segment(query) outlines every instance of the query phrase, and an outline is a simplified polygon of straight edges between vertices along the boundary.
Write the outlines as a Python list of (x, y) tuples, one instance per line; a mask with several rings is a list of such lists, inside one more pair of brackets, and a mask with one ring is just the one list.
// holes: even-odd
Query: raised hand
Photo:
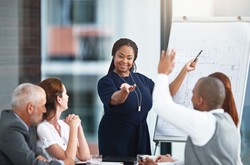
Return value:
[(175, 53), (176, 54), (174, 50), (170, 50), (172, 51), (170, 53), (169, 50), (165, 51), (163, 50), (161, 54), (161, 56), (158, 66), (158, 73), (160, 73), (167, 74), (167, 75), (171, 73), (174, 67), (175, 62), (174, 64)]
[(195, 67), (197, 63), (198, 62), (193, 60), (195, 59), (193, 59), (191, 60), (184, 65), (186, 66), (184, 66), (187, 72), (189, 72), (195, 70)]

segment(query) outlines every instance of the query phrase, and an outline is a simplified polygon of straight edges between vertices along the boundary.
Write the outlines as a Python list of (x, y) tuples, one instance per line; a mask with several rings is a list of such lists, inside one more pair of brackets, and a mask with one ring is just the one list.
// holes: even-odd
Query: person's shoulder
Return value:
[(149, 77), (144, 74), (143, 74), (139, 72), (133, 72), (133, 74), (138, 75), (136, 76), (145, 78), (150, 79)]
[(114, 77), (114, 73), (111, 72), (106, 75), (100, 78), (98, 82), (99, 85), (104, 83), (104, 84), (108, 83), (113, 82), (115, 78)]
[(46, 120), (42, 121), (42, 122), (38, 124), (37, 129), (38, 130), (43, 130), (46, 129), (44, 130), (49, 129), (51, 128), (51, 124), (47, 121)]
[(5, 131), (13, 130), (15, 130), (11, 128), (15, 127), (16, 130), (16, 127), (19, 131), (21, 126), (22, 129), (22, 127), (21, 122), (19, 121), (17, 117), (15, 117), (14, 113), (10, 112), (12, 111), (7, 110), (3, 110), (1, 114), (0, 125), (1, 125), (0, 130), (0, 134), (4, 134)]
[(11, 110), (3, 110), (1, 114), (1, 118), (0, 122), (1, 126), (7, 129), (11, 128), (9, 127), (14, 127), (20, 129), (28, 129), (25, 127), (25, 123), (22, 121), (23, 120), (19, 118), (17, 114)]
[(1, 116), (1, 120), (3, 120), (7, 118), (14, 118), (12, 117), (16, 118), (14, 116), (14, 112), (11, 110), (2, 110), (1, 114), (0, 118)]
[(47, 125), (47, 126), (51, 124), (46, 120), (43, 120), (42, 122), (37, 125)]
[(231, 120), (232, 119), (230, 115), (226, 112), (222, 112), (224, 113), (212, 113), (214, 117), (218, 118), (218, 120), (220, 120), (224, 118), (228, 119), (226, 120)]
[(137, 72), (133, 73), (135, 75), (139, 78), (143, 80), (150, 81), (152, 81), (152, 79), (141, 73)]

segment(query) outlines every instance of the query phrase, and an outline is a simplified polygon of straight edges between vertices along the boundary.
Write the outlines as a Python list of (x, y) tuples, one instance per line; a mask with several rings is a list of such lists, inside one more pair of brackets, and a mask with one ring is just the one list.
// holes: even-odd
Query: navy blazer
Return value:
[[(36, 159), (36, 156), (40, 155), (44, 156), (41, 151), (42, 150), (37, 150), (36, 143), (36, 132), (35, 127), (32, 127), (28, 128), (15, 114), (12, 110), (4, 110), (1, 115), (0, 124), (0, 164), (3, 165), (47, 165), (48, 163), (43, 162)], [(57, 161), (51, 161), (49, 164), (52, 165), (60, 165), (61, 163)]]

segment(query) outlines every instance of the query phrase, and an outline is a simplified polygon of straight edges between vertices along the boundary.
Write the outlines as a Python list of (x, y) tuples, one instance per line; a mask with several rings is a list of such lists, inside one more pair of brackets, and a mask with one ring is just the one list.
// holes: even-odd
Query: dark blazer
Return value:
[[(36, 156), (41, 155), (42, 155), (42, 152), (38, 151), (36, 145), (36, 132), (34, 127), (29, 128), (17, 117), (13, 111), (9, 110), (4, 110), (1, 115), (0, 124), (0, 165), (47, 165), (48, 163), (43, 162), (36, 159)], [(56, 161), (52, 161), (48, 164), (53, 165), (60, 165), (61, 163)]]

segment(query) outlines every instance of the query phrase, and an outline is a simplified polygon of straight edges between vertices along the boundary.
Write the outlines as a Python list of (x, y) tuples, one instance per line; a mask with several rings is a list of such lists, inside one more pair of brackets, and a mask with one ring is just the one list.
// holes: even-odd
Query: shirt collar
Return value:
[(23, 122), (23, 124), (27, 129), (28, 131), (29, 129), (29, 128), (25, 122), (13, 111), (14, 115), (18, 118), (17, 119), (21, 121), (22, 124)]
[(224, 110), (222, 109), (215, 109), (208, 112), (212, 113), (224, 113)]

